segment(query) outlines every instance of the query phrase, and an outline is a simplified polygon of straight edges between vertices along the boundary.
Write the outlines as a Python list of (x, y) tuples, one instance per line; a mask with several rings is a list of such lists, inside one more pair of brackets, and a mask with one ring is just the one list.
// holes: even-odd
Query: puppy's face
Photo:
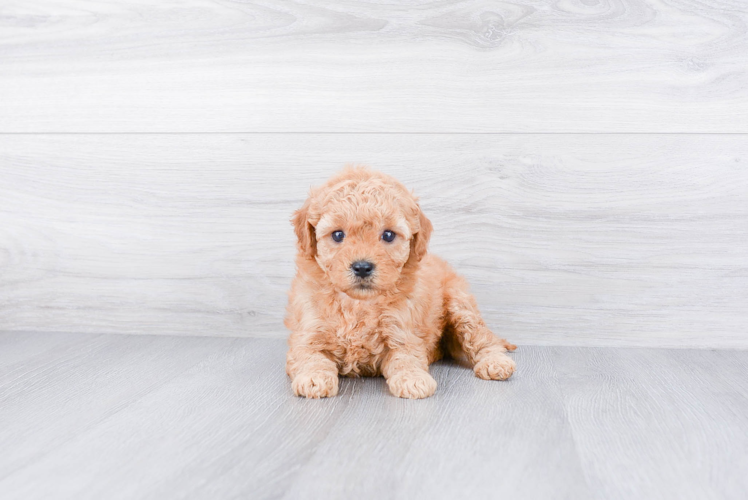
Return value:
[(329, 279), (336, 288), (354, 298), (365, 298), (390, 289), (395, 285), (410, 254), (411, 230), (402, 214), (388, 213), (387, 207), (381, 206), (353, 207), (346, 203), (332, 202), (326, 209), (315, 229), (317, 241), (317, 262), (326, 273)]
[(314, 259), (334, 288), (356, 299), (366, 299), (394, 289), (406, 267), (421, 259), (425, 253), (431, 225), (421, 212), (415, 199), (404, 187), (392, 178), (363, 169), (348, 169), (320, 189), (313, 191), (305, 206), (295, 214), (294, 221), (299, 239), (299, 249), (306, 256)]

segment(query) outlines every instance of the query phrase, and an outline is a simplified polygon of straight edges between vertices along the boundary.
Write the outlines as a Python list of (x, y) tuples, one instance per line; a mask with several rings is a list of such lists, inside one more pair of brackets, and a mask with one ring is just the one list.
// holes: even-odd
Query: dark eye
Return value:
[(391, 242), (395, 239), (396, 235), (393, 231), (389, 230), (385, 230), (382, 235), (382, 239), (387, 242)]
[(340, 242), (344, 239), (345, 235), (345, 233), (344, 232), (340, 230), (336, 230), (331, 234), (332, 238), (335, 242)]

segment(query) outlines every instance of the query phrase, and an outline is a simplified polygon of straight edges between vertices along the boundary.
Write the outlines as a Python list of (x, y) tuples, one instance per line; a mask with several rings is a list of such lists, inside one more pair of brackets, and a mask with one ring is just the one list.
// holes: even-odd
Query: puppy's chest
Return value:
[(379, 373), (379, 367), (382, 357), (386, 351), (386, 344), (380, 321), (381, 311), (373, 305), (366, 303), (362, 303), (347, 307), (342, 307), (336, 322), (336, 335), (338, 345), (336, 351), (341, 374), (346, 375), (375, 375)]

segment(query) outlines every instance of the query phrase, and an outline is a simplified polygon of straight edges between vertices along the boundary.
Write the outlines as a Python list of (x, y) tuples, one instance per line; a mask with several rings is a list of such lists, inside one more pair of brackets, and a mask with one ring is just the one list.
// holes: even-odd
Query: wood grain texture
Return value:
[(302, 469), (284, 496), (289, 499), (351, 498), (363, 491), (366, 498), (525, 498), (529, 499), (546, 498), (585, 499), (595, 496), (586, 483), (562, 400), (554, 364), (555, 350), (523, 349), (514, 357), (523, 373), (506, 384), (480, 384), (470, 368), (449, 363), (439, 363), (430, 369), (438, 383), (437, 394), (422, 405), (414, 405), (388, 399), (384, 379), (375, 384), (365, 380), (361, 381), (375, 389), (351, 395), (351, 402), (332, 432)]
[[(605, 499), (644, 498), (742, 498), (747, 494), (748, 481), (744, 472), (748, 467), (748, 377), (748, 351), (738, 354), (707, 350), (617, 349), (613, 350), (563, 349), (564, 362), (559, 364), (558, 378), (576, 445), (589, 487)], [(622, 475), (626, 480), (614, 484), (609, 478)], [(600, 450), (610, 450), (605, 460), (601, 460)], [(717, 456), (710, 453), (712, 449), (724, 450)]]
[(0, 374), (0, 495), (4, 500), (124, 498), (289, 498), (381, 498), (436, 499), (461, 497), (526, 499), (744, 498), (748, 493), (745, 471), (748, 448), (748, 386), (744, 375), (748, 367), (748, 351), (717, 351), (541, 347), (522, 346), (514, 355), (520, 369), (508, 382), (479, 381), (468, 368), (441, 361), (431, 368), (439, 386), (434, 397), (419, 402), (390, 397), (383, 379), (343, 379), (340, 397), (313, 402), (293, 397), (282, 365), (286, 346), (281, 340), (28, 333), (24, 336), (0, 333), (0, 343), (14, 352), (11, 359), (0, 349), (0, 366), (12, 368)]
[(399, 3), (321, 0), (292, 2), (205, 0), (150, 2), (135, 0), (117, 3), (83, 0), (17, 2), (4, 2), (0, 23), (0, 132), (290, 132), (748, 132), (748, 4), (740, 0), (566, 0), (551, 2), (532, 0), (497, 2), (482, 0)]
[(418, 194), (436, 229), (430, 247), (468, 278), (490, 326), (515, 342), (541, 344), (748, 347), (748, 246), (748, 140), (742, 135), (293, 135), (216, 135), (0, 136), (0, 328), (7, 330), (68, 331), (226, 336), (286, 336), (282, 322), (295, 251), (289, 214), (303, 202), (309, 186), (321, 183), (347, 160), (369, 163), (401, 179)]

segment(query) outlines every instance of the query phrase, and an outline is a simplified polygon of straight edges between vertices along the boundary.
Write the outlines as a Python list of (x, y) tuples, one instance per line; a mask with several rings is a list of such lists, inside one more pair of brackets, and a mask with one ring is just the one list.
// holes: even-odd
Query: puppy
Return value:
[(292, 389), (297, 396), (316, 398), (336, 396), (339, 385), (339, 376), (384, 376), (392, 394), (402, 398), (424, 398), (432, 395), (438, 385), (428, 372), (429, 364), (447, 355), (468, 360), (478, 378), (503, 381), (512, 375), (516, 364), (505, 352), (517, 347), (493, 334), (486, 326), (465, 281), (441, 259), (426, 252), (433, 226), (420, 209), (416, 198), (400, 183), (391, 177), (360, 167), (348, 167), (321, 187), (313, 188), (304, 205), (294, 213), (292, 221), (298, 241), (297, 272), (290, 291), (285, 324), (290, 331), (286, 370), (292, 381)]

